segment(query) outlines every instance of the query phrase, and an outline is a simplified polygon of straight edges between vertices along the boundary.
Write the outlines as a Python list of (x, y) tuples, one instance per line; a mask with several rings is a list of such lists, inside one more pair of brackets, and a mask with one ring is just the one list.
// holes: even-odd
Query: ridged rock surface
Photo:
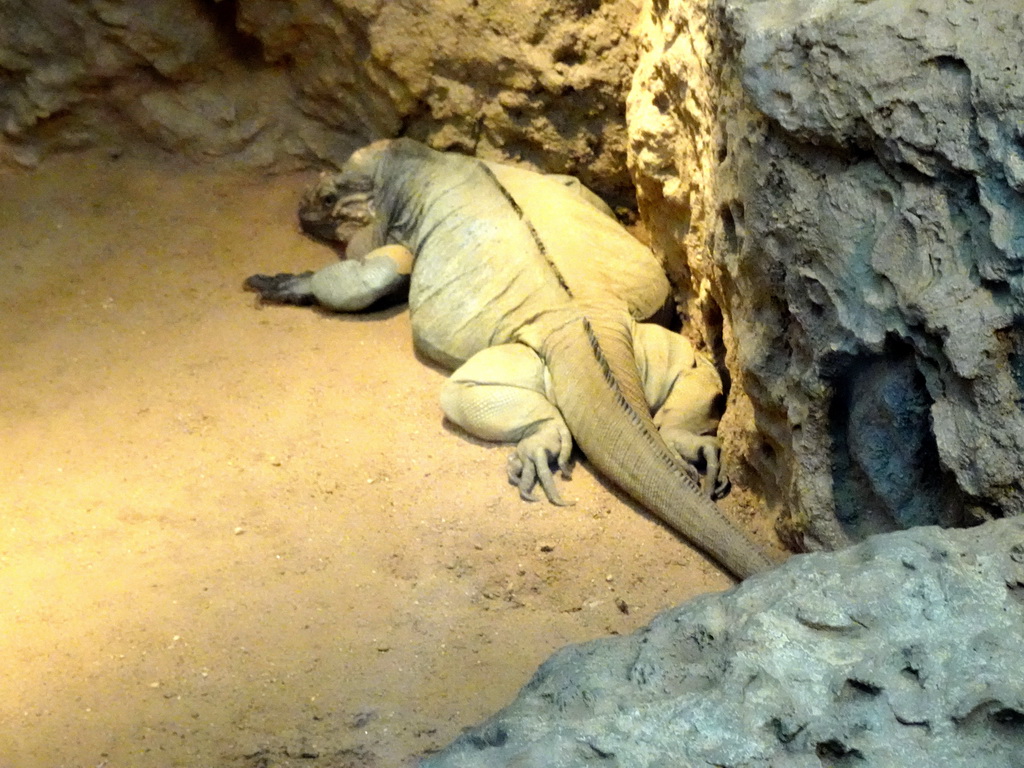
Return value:
[(1008, 768), (1019, 765), (1024, 749), (1024, 520), (1005, 520), (966, 530), (927, 528), (877, 536), (842, 552), (796, 556), (777, 570), (750, 579), (730, 592), (700, 597), (665, 613), (632, 636), (607, 638), (563, 649), (545, 662), (511, 705), (486, 722), (467, 731), (446, 750), (421, 762), (422, 768), (572, 768), (590, 766), (633, 768), (710, 765), (732, 768), (818, 768), (822, 766), (943, 766), (947, 768)]
[(641, 22), (641, 57), (628, 109), (632, 162), (637, 178), (642, 216), (673, 269), (687, 315), (733, 378), (726, 432), (737, 478), (783, 512), (782, 533), (799, 548), (835, 547), (866, 534), (933, 522), (950, 523), (1024, 512), (1024, 305), (1024, 84), (1019, 56), (1024, 47), (1024, 15), (1017, 1), (903, 0), (782, 2), (665, 0), (646, 3)]
[(530, 0), (512, 5), (496, 1), (417, 0), (399, 3), (378, 0), (160, 0), (139, 4), (115, 0), (58, 1), (0, 0), (0, 162), (32, 165), (48, 151), (94, 145), (117, 148), (140, 139), (198, 158), (223, 157), (264, 168), (300, 167), (321, 158), (336, 162), (369, 140), (404, 133), (439, 147), (528, 162), (548, 171), (577, 174), (614, 200), (631, 201), (632, 187), (625, 165), (624, 99), (635, 61), (635, 46), (628, 33), (638, 11), (638, 0)]

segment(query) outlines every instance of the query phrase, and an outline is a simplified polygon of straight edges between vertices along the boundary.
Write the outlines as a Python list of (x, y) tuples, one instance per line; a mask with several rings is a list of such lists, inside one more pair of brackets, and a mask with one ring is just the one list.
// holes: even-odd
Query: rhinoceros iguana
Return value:
[[(659, 326), (637, 322), (652, 317), (671, 295), (668, 281), (656, 257), (625, 230), (598, 198), (570, 177), (554, 177), (455, 154), (437, 152), (408, 139), (376, 142), (354, 153), (338, 174), (326, 175), (306, 193), (300, 206), (300, 221), (307, 233), (346, 246), (345, 258), (313, 273), (251, 276), (245, 284), (270, 302), (319, 305), (342, 312), (359, 312), (381, 299), (407, 290), (416, 349), (454, 372), (440, 396), (444, 414), (468, 432), (484, 440), (518, 442), (508, 466), (509, 478), (527, 499), (538, 481), (551, 501), (562, 504), (550, 465), (566, 475), (574, 438), (593, 466), (733, 574), (741, 578), (774, 564), (770, 557), (721, 514), (708, 495), (722, 490), (715, 404), (722, 392), (715, 368), (695, 354), (684, 338)], [(706, 492), (702, 492), (687, 461), (704, 468)]]

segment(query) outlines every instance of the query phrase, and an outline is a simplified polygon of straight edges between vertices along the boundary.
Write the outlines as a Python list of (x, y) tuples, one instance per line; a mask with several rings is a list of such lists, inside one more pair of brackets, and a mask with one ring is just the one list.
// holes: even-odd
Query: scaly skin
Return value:
[[(564, 423), (592, 464), (631, 496), (740, 579), (774, 564), (765, 552), (726, 519), (691, 477), (690, 469), (666, 443), (651, 417), (633, 343), (634, 321), (653, 315), (669, 295), (668, 283), (655, 257), (578, 189), (533, 173), (430, 150), (407, 139), (378, 143), (356, 153), (338, 176), (325, 178), (305, 199), (299, 214), (307, 231), (349, 244), (349, 259), (312, 275), (253, 276), (247, 283), (269, 300), (306, 304), (312, 295), (319, 303), (343, 311), (357, 311), (407, 285), (414, 337), (420, 352), (454, 370), (486, 348), (522, 344), (537, 355), (537, 380), (550, 381), (550, 393), (527, 393), (548, 416), (526, 425), (515, 424), (516, 412), (510, 412), (506, 439), (538, 438), (541, 422)], [(565, 456), (569, 447), (550, 426), (546, 454), (529, 464), (525, 486), (532, 486), (535, 471), (551, 498), (549, 456)], [(517, 385), (508, 390), (514, 396), (527, 387)]]

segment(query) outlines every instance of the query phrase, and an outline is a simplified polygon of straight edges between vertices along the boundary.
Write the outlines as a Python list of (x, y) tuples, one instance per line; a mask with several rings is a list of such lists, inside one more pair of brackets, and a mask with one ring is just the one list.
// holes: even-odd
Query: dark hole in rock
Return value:
[(841, 766), (852, 765), (863, 761), (864, 757), (860, 751), (845, 744), (836, 738), (816, 744), (816, 754), (819, 759), (826, 761), (824, 765), (835, 766)]
[(932, 428), (930, 411), (933, 402), (916, 362), (915, 351), (903, 341), (890, 339), (881, 353), (852, 356), (832, 362), (831, 378), (835, 387), (830, 412), (832, 447), (832, 468), (837, 518), (853, 538), (922, 525), (951, 525), (960, 521), (957, 511), (961, 507), (962, 495), (941, 463)]

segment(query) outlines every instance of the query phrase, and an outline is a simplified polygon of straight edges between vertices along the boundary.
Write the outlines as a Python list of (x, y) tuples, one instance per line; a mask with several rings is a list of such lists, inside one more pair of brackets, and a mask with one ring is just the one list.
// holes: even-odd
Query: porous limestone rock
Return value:
[(513, 5), (496, 1), (415, 0), (399, 3), (373, 0), (155, 0), (140, 5), (123, 0), (43, 1), (0, 0), (0, 158), (30, 166), (48, 151), (93, 145), (119, 146), (141, 137), (170, 150), (202, 158), (225, 157), (265, 168), (297, 167), (319, 159), (337, 163), (355, 148), (378, 138), (406, 134), (442, 149), (458, 149), (497, 159), (518, 160), (550, 172), (573, 173), (618, 202), (632, 200), (632, 186), (625, 165), (624, 99), (635, 58), (635, 45), (628, 34), (639, 7), (638, 0), (528, 0)]
[(795, 556), (777, 570), (753, 577), (729, 592), (699, 597), (665, 613), (634, 635), (601, 639), (562, 649), (545, 662), (511, 705), (420, 764), (423, 768), (538, 768), (721, 766), (725, 768), (818, 768), (822, 766), (943, 766), (947, 768), (1010, 768), (1020, 765), (1024, 747), (1024, 520), (1012, 518), (965, 530), (925, 527), (878, 536), (840, 552)]
[(640, 19), (641, 55), (628, 108), (631, 158), (643, 217), (680, 286), (680, 302), (734, 380), (725, 427), (737, 479), (758, 488), (765, 501), (784, 508), (783, 534), (799, 548), (834, 547), (872, 532), (931, 522), (952, 523), (1024, 513), (1024, 283), (1024, 89), (1019, 52), (1024, 48), (1024, 13), (1017, 1), (910, 0), (759, 2), (751, 0), (658, 0), (646, 3)]

